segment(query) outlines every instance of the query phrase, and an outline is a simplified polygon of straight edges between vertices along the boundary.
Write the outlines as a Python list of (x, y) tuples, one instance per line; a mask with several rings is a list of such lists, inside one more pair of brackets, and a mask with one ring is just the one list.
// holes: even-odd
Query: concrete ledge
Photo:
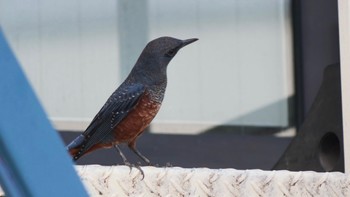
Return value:
[(340, 172), (320, 173), (309, 171), (298, 172), (282, 171), (242, 170), (228, 169), (217, 169), (199, 168), (185, 169), (187, 168), (173, 167), (162, 168), (156, 167), (142, 167), (145, 174), (143, 181), (140, 171), (134, 168), (130, 171), (129, 167), (125, 166), (111, 166), (88, 165), (84, 166), (76, 166), (76, 169), (91, 196), (219, 196), (250, 196), (248, 197), (260, 196), (350, 196), (350, 179), (348, 175)]

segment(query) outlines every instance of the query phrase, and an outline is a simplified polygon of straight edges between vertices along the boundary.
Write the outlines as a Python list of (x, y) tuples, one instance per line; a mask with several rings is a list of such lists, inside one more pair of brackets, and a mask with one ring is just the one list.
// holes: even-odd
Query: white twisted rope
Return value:
[(155, 196), (159, 197), (176, 196), (215, 196), (219, 197), (234, 196), (246, 196), (248, 197), (261, 196), (323, 196), (328, 197), (337, 196), (350, 196), (350, 177), (343, 173), (338, 172), (326, 173), (318, 173), (310, 171), (299, 172), (281, 171), (245, 170), (225, 169), (216, 169), (198, 168), (188, 169), (176, 167), (165, 168), (147, 167), (142, 167), (145, 174), (143, 181), (140, 171), (135, 168), (130, 171), (129, 167), (125, 166), (110, 166), (88, 165), (86, 166), (76, 166), (77, 171), (91, 196), (106, 196), (111, 197), (134, 196)]

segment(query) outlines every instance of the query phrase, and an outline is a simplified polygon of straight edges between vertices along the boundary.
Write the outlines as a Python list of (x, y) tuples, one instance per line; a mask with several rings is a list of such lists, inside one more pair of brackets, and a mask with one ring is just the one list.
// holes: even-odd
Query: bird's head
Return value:
[(156, 58), (160, 61), (164, 63), (169, 63), (171, 59), (175, 56), (180, 49), (185, 46), (198, 40), (197, 38), (182, 40), (170, 37), (160, 37), (149, 42), (145, 48), (142, 54), (142, 55), (146, 55), (152, 57), (152, 58)]
[(148, 72), (149, 73), (166, 75), (166, 69), (168, 64), (181, 48), (185, 46), (198, 40), (197, 38), (182, 40), (170, 37), (160, 37), (149, 42), (144, 49), (141, 54), (137, 62), (136, 67), (142, 67), (141, 69), (144, 73)]

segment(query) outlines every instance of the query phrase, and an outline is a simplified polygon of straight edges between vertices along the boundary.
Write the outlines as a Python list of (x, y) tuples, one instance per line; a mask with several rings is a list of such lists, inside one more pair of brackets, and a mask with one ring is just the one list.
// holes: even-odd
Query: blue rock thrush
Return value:
[(167, 66), (172, 59), (181, 48), (189, 44), (198, 40), (197, 38), (182, 40), (169, 37), (160, 37), (148, 43), (142, 52), (132, 70), (126, 79), (115, 91), (109, 98), (94, 118), (86, 130), (69, 144), (67, 148), (72, 156), (74, 161), (78, 159), (85, 154), (100, 148), (108, 148), (115, 147), (118, 151), (123, 160), (125, 165), (131, 166), (118, 146), (120, 143), (126, 143), (131, 150), (150, 166), (151, 162), (136, 149), (136, 140), (156, 115), (162, 103), (167, 83)]

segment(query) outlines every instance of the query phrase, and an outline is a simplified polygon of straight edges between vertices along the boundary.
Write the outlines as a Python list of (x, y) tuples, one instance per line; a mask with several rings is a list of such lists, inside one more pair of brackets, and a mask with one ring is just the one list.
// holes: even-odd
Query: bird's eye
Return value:
[(177, 51), (174, 49), (169, 50), (166, 54), (166, 56), (171, 57), (175, 56)]

